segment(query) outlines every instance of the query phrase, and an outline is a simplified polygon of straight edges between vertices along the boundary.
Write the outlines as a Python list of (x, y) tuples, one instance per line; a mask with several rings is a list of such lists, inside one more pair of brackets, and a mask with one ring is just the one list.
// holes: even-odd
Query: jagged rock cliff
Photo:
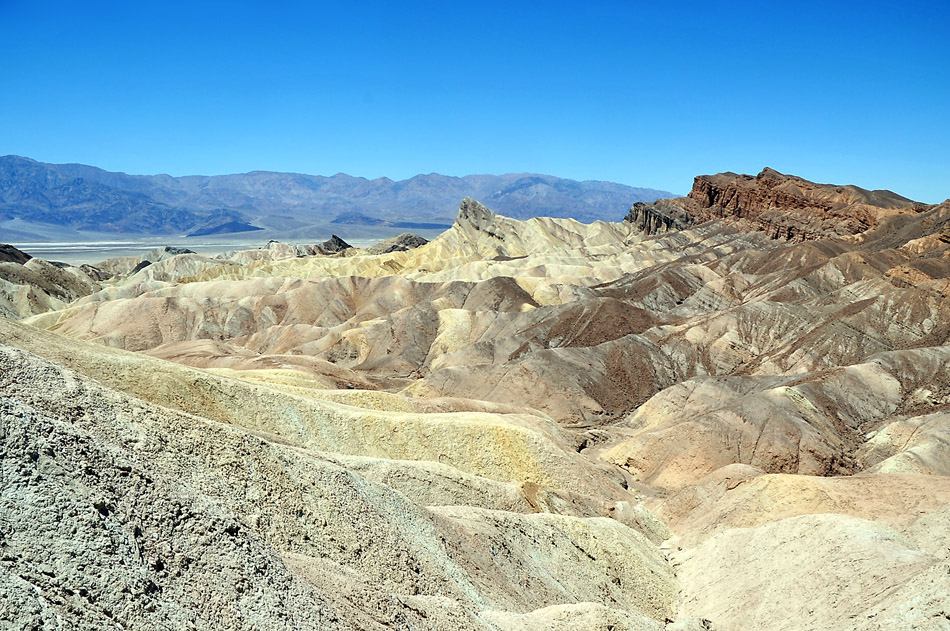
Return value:
[(624, 220), (635, 225), (639, 229), (649, 235), (659, 234), (671, 230), (681, 230), (694, 223), (693, 218), (674, 203), (677, 200), (660, 200), (667, 203), (662, 204), (658, 201), (653, 203), (636, 202)]
[(785, 175), (768, 167), (755, 176), (734, 174), (730, 172), (696, 177), (688, 197), (662, 200), (651, 203), (636, 202), (625, 219), (650, 235), (714, 220), (734, 221), (749, 229), (763, 232), (774, 238), (793, 241), (858, 234), (878, 225), (883, 218), (897, 214), (917, 212), (926, 207), (885, 189), (870, 191), (854, 186), (843, 186), (813, 183), (796, 176)]

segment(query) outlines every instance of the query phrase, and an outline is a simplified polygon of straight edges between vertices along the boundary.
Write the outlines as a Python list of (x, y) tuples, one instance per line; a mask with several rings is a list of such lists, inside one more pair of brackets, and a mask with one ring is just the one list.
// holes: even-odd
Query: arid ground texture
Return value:
[(180, 629), (742, 631), (950, 629), (950, 202), (925, 206), (888, 191), (814, 183), (767, 169), (757, 175), (699, 175), (687, 197), (635, 203), (624, 221), (584, 223), (565, 218), (510, 219), (466, 197), (451, 228), (430, 241), (406, 234), (371, 249), (351, 248), (340, 238), (305, 247), (282, 244), (212, 257), (171, 249), (74, 268), (40, 260), (9, 246), (0, 252), (0, 629)]

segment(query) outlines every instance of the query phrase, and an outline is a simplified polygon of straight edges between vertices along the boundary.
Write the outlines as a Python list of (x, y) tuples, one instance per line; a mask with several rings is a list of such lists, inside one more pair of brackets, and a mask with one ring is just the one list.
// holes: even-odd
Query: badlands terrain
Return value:
[(566, 218), (509, 219), (465, 198), (452, 227), (430, 242), (406, 236), (367, 252), (335, 239), (306, 248), (278, 243), (212, 258), (171, 249), (79, 267), (61, 266), (0, 247), (0, 548), (0, 629), (397, 629), (670, 631), (950, 629), (950, 202), (925, 206), (890, 192), (813, 183), (768, 169), (759, 174), (699, 176), (688, 197), (634, 204), (624, 222), (583, 224)]

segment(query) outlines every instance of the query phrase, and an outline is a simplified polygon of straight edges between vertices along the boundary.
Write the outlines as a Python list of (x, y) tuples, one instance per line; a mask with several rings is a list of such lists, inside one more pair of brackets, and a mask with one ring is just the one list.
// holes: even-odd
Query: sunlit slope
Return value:
[(315, 257), (253, 262), (240, 267), (215, 265), (184, 279), (188, 281), (284, 276), (299, 278), (317, 278), (355, 276), (374, 278), (397, 274), (421, 281), (477, 281), (499, 276), (524, 278), (525, 288), (546, 303), (557, 298), (551, 285), (603, 283), (605, 274), (614, 278), (653, 261), (649, 255), (632, 255), (627, 249), (641, 240), (638, 232), (630, 224), (598, 222), (583, 224), (571, 219), (538, 218), (522, 221), (496, 215), (474, 200), (467, 199), (461, 205), (458, 217), (452, 228), (427, 244), (415, 249), (380, 255), (359, 255), (343, 257)]
[[(478, 446), (472, 433), (506, 434), (522, 459), (532, 448), (517, 437), (521, 427), (479, 417), (468, 430), (464, 416), (444, 415), (433, 424), (417, 417), (411, 429), (402, 417), (363, 419), (350, 407), (301, 401), (201, 375), (197, 371), (98, 347), (74, 346), (16, 325), (3, 327), (4, 340), (74, 365), (79, 373), (14, 346), (0, 346), (0, 382), (4, 486), (0, 490), (3, 520), (14, 527), (4, 538), (4, 572), (0, 581), (7, 603), (40, 627), (71, 619), (124, 625), (251, 624), (269, 628), (361, 629), (383, 609), (389, 613), (376, 627), (489, 629), (479, 612), (493, 610), (523, 614), (560, 604), (589, 603), (588, 607), (619, 608), (636, 619), (662, 621), (674, 613), (676, 590), (674, 576), (656, 546), (636, 530), (611, 519), (520, 513), (471, 507), (429, 509), (417, 499), (347, 469), (345, 462), (309, 449), (309, 443), (344, 445), (340, 423), (349, 422), (348, 432), (363, 433), (374, 422), (387, 424), (393, 440), (367, 434), (388, 451), (409, 438), (423, 449), (439, 448), (439, 423), (456, 423), (459, 436)], [(473, 491), (495, 483), (433, 465), (432, 470)], [(164, 407), (126, 393), (141, 383), (142, 369), (150, 371), (151, 395), (172, 407)], [(226, 418), (230, 400), (244, 409), (244, 425), (217, 422)], [(54, 597), (34, 598), (38, 594), (91, 594), (78, 606)], [(562, 453), (545, 466), (550, 475), (570, 467)], [(437, 503), (465, 499), (445, 486), (445, 496), (423, 498)], [(486, 537), (498, 541), (498, 552), (470, 546)], [(535, 507), (544, 490), (533, 485), (525, 495)], [(593, 482), (597, 473), (575, 470), (572, 477)], [(481, 443), (480, 448), (504, 460), (497, 445)], [(423, 476), (429, 469), (411, 464), (403, 469)], [(330, 433), (312, 441), (304, 437), (333, 426)], [(567, 511), (573, 506), (568, 493), (560, 504)], [(418, 430), (424, 424), (427, 436), (407, 436)], [(205, 416), (183, 413), (174, 408), (203, 412)], [(365, 458), (357, 469), (374, 468)], [(513, 589), (527, 582), (531, 590)]]
[(297, 446), (322, 451), (405, 460), (427, 460), (451, 465), (462, 471), (504, 481), (530, 482), (540, 486), (598, 493), (612, 485), (609, 478), (575, 453), (568, 439), (554, 421), (536, 415), (469, 412), (419, 414), (357, 407), (359, 399), (351, 399), (348, 405), (294, 394), (241, 380), (227, 378), (142, 355), (74, 340), (0, 319), (0, 333), (4, 342), (63, 364), (116, 389), (157, 404), (254, 431)]

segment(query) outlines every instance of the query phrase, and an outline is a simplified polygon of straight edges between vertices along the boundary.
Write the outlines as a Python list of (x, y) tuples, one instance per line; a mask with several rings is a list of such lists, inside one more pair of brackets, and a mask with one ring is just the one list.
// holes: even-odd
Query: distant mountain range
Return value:
[(244, 174), (213, 176), (127, 175), (80, 164), (48, 164), (17, 156), (0, 156), (0, 230), (7, 240), (49, 238), (51, 234), (196, 235), (211, 235), (264, 229), (267, 234), (310, 236), (322, 234), (333, 224), (363, 229), (391, 229), (417, 224), (428, 231), (451, 225), (462, 198), (472, 196), (498, 212), (521, 220), (536, 216), (572, 217), (584, 222), (599, 220), (620, 221), (633, 203), (674, 196), (669, 192), (599, 181), (577, 181), (536, 174), (472, 175), (459, 178), (437, 174), (419, 175), (401, 182), (382, 177), (373, 180), (341, 174), (328, 177), (299, 174), (257, 171)]

